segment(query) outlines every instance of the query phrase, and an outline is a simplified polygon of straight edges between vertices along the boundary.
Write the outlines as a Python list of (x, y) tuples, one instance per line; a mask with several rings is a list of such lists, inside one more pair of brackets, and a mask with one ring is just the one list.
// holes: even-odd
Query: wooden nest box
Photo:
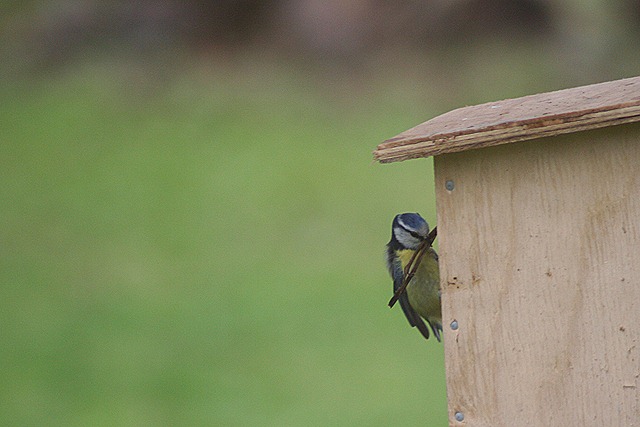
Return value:
[(480, 426), (640, 426), (640, 114), (640, 77), (632, 78), (462, 108), (434, 118), (379, 145), (373, 156), (382, 163), (434, 156), (447, 387), (450, 425)]

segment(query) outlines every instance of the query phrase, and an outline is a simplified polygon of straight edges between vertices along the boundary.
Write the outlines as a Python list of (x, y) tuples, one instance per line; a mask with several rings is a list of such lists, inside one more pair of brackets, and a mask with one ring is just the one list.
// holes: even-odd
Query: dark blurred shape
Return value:
[(193, 25), (189, 26), (182, 26), (184, 34), (190, 43), (196, 46), (211, 44), (217, 45), (247, 43), (260, 34), (268, 25), (268, 12), (274, 8), (278, 1), (242, 0), (218, 0), (214, 1), (194, 0), (193, 1), (179, 2), (186, 10), (190, 20)]
[(281, 10), (276, 16), (277, 25), (276, 32), (279, 36), (279, 41), (284, 47), (301, 52), (315, 52), (327, 56), (347, 56), (367, 53), (377, 48), (400, 46), (421, 49), (427, 51), (435, 47), (462, 40), (487, 36), (520, 34), (530, 36), (544, 34), (551, 27), (551, 13), (547, 2), (536, 0), (474, 0), (458, 1), (442, 0), (393, 2), (388, 0), (365, 0), (345, 2), (338, 0), (290, 0), (280, 5)]
[(462, 6), (459, 2), (457, 7), (451, 9), (451, 2), (447, 1), (449, 8), (437, 23), (438, 30), (432, 35), (439, 38), (443, 37), (455, 39), (473, 37), (481, 37), (485, 35), (520, 36), (539, 36), (545, 34), (551, 29), (552, 13), (548, 2), (537, 0), (493, 0), (489, 1), (477, 0), (467, 0)]
[(62, 64), (81, 55), (90, 55), (107, 51), (140, 55), (144, 59), (145, 54), (176, 43), (182, 27), (188, 26), (188, 12), (180, 3), (170, 0), (144, 0), (136, 2), (117, 1), (103, 2), (92, 0), (78, 1), (61, 1), (54, 3), (32, 2), (31, 7), (14, 10), (12, 16), (4, 18), (5, 25), (1, 34), (3, 41), (2, 56), (9, 56), (18, 72), (24, 67), (39, 69)]
[(410, 0), (401, 3), (388, 0), (213, 0), (142, 0), (135, 2), (116, 0), (109, 2), (91, 0), (46, 2), (33, 0), (21, 3), (14, 2), (2, 9), (0, 56), (4, 68), (9, 63), (18, 70), (56, 65), (83, 54), (107, 51), (130, 54), (144, 61), (170, 49), (207, 51), (214, 54), (219, 51), (251, 48), (270, 49), (323, 60), (354, 59), (372, 53), (398, 48), (406, 48), (426, 52), (490, 38), (544, 38), (571, 50), (576, 43), (587, 47), (580, 57), (589, 57), (589, 46), (607, 46), (625, 44), (640, 20), (640, 2), (628, 0), (621, 3), (591, 2), (587, 5), (577, 1), (539, 0)]
[(13, 68), (18, 72), (24, 69), (40, 69), (62, 64), (79, 56), (111, 51), (121, 55), (130, 55), (143, 61), (151, 59), (168, 49), (232, 48), (248, 46), (268, 26), (267, 11), (274, 9), (276, 1), (240, 0), (192, 1), (164, 0), (142, 0), (135, 2), (119, 0), (108, 2), (93, 0), (76, 1), (68, 0), (51, 3), (40, 1), (32, 1), (3, 8), (0, 20), (3, 24), (1, 34), (0, 59), (5, 59), (3, 68)]

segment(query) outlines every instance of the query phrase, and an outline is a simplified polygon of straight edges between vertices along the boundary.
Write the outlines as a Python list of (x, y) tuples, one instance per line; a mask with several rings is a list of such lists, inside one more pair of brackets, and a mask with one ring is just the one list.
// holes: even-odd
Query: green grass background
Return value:
[(255, 426), (447, 425), (447, 415), (442, 346), (410, 329), (400, 310), (387, 308), (391, 285), (382, 258), (394, 214), (405, 211), (420, 211), (432, 224), (436, 223), (431, 159), (380, 166), (372, 161), (371, 151), (383, 140), (453, 107), (562, 87), (529, 51), (514, 49), (509, 56), (496, 47), (476, 57), (451, 61), (445, 71), (421, 60), (349, 73), (253, 58), (215, 65), (199, 60), (150, 77), (151, 69), (92, 59), (52, 73), (0, 83), (0, 201), (0, 257), (1, 339), (0, 425), (123, 426), (194, 425)]
[(394, 213), (414, 209), (435, 221), (431, 161), (384, 166), (373, 163), (371, 153), (378, 142), (429, 116), (420, 106), (406, 103), (407, 87), (390, 87), (391, 95), (365, 87), (354, 88), (353, 96), (345, 96), (349, 81), (313, 83), (301, 73), (269, 68), (267, 64), (212, 69), (198, 65), (163, 80), (141, 85), (128, 70), (85, 64), (76, 69), (2, 86), (0, 168), (2, 178), (0, 219), (2, 300), (0, 425), (93, 425), (371, 425), (445, 423), (446, 415), (442, 345), (425, 341), (407, 325), (400, 311), (386, 307), (391, 287), (383, 262), (383, 249)]

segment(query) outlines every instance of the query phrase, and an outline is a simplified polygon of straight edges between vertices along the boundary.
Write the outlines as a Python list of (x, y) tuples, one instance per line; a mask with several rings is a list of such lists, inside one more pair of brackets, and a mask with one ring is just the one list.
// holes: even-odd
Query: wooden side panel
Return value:
[[(640, 426), (640, 166), (640, 124), (628, 125), (435, 157), (441, 278), (443, 290), (443, 317), (450, 424), (477, 426)], [(456, 411), (464, 415), (464, 422), (456, 422)], [(459, 324), (456, 331), (449, 326), (454, 319)], [(452, 181), (454, 190), (447, 190), (447, 181)]]

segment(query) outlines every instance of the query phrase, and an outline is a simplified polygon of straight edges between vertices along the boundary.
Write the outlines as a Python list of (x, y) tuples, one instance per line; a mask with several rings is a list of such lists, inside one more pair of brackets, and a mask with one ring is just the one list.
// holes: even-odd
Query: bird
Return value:
[[(432, 247), (428, 245), (414, 275), (403, 293), (398, 298), (402, 309), (411, 326), (418, 329), (425, 339), (429, 339), (430, 333), (424, 321), (428, 324), (437, 340), (441, 341), (442, 322), (441, 301), (441, 293), (439, 285), (439, 278), (438, 255)], [(386, 261), (388, 270), (393, 282), (394, 293), (401, 287), (405, 278), (404, 270), (417, 250), (429, 235), (429, 224), (417, 213), (403, 213), (395, 216), (392, 225), (392, 232), (390, 241), (386, 246)]]

